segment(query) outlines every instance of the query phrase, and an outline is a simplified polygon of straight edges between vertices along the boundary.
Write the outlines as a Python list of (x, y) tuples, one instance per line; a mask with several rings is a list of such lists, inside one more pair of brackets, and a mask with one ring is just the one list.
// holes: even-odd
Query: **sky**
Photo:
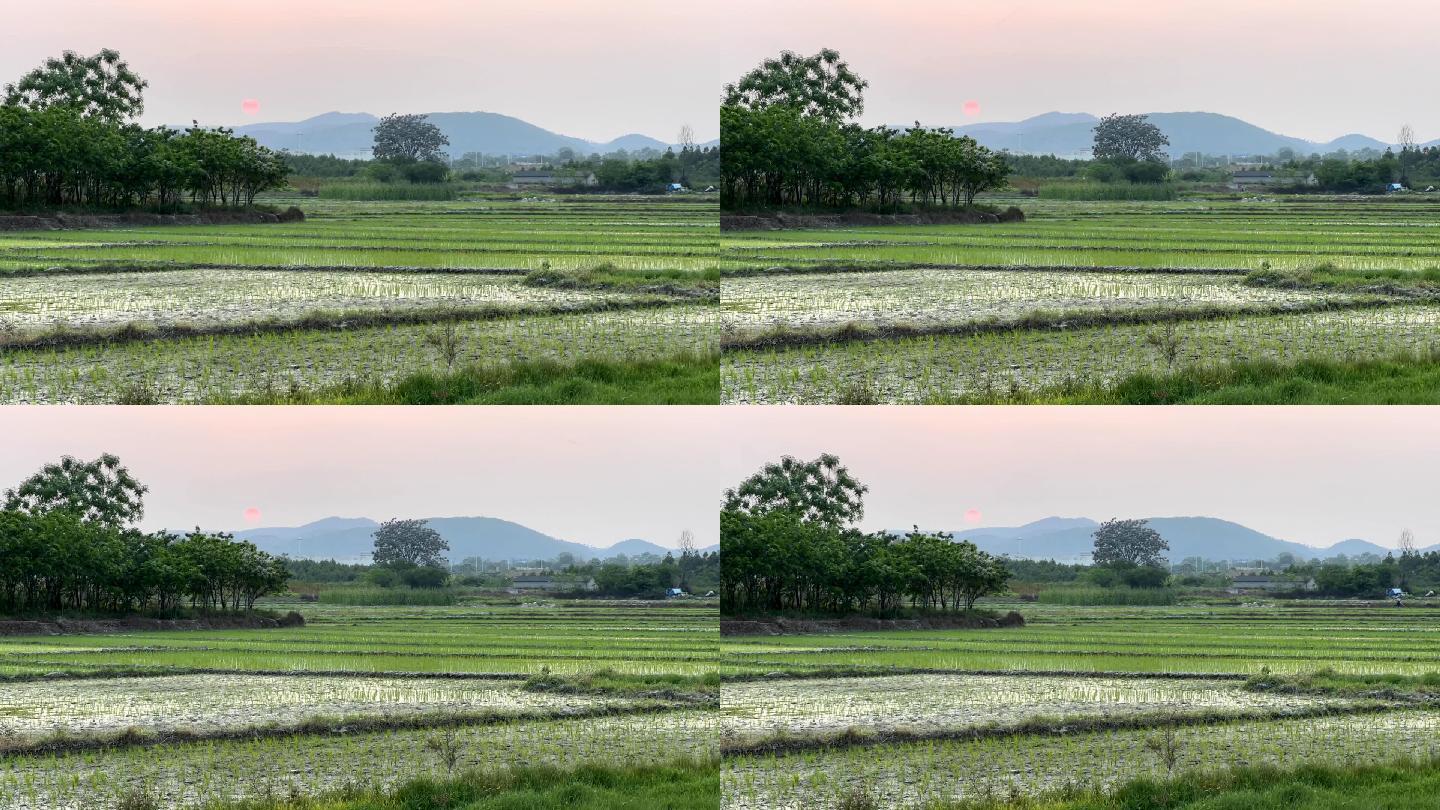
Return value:
[(853, 475), (869, 486), (862, 529), (922, 528), (952, 530), (989, 526), (1015, 526), (1048, 516), (1091, 518), (1205, 516), (1229, 520), (1277, 538), (1321, 547), (1355, 537), (1394, 547), (1403, 529), (1413, 529), (1418, 547), (1440, 542), (1440, 498), (1435, 497), (1435, 470), (1440, 461), (1440, 423), (1433, 408), (1384, 407), (982, 407), (726, 408), (737, 451), (723, 457), (725, 487), (734, 486), (767, 463), (788, 454), (808, 461), (825, 452), (836, 454)]
[(719, 8), (668, 0), (481, 2), (469, 0), (203, 0), (48, 0), (21, 14), (8, 14), (0, 31), (0, 83), (12, 81), (67, 49), (90, 55), (105, 47), (116, 49), (147, 81), (145, 124), (234, 124), (298, 120), (325, 112), (415, 113), (482, 110), (510, 115), (562, 134), (603, 142), (636, 131), (670, 143), (687, 122), (700, 142), (718, 137), (717, 94), (725, 76), (720, 72), (722, 43), (707, 30)]
[(662, 407), (338, 407), (10, 407), (0, 409), (4, 451), (0, 456), (0, 489), (8, 488), (66, 454), (88, 461), (105, 452), (116, 454), (135, 477), (148, 486), (143, 529), (204, 527), (231, 530), (269, 526), (294, 526), (327, 516), (386, 518), (403, 517), (488, 516), (511, 520), (557, 538), (601, 546), (636, 537), (674, 548), (685, 528), (694, 532), (697, 547), (718, 543), (717, 493), (724, 487), (716, 465), (705, 463), (726, 451), (728, 439), (702, 427), (716, 408)]
[[(1420, 142), (1440, 137), (1440, 108), (1414, 92), (1433, 72), (1434, 51), (1403, 34), (1440, 27), (1440, 5), (1430, 0), (1397, 0), (1374, 6), (1339, 0), (909, 0), (884, 4), (862, 0), (731, 0), (716, 36), (727, 43), (723, 81), (734, 81), (765, 58), (786, 50), (808, 54), (834, 47), (869, 84), (863, 123), (948, 125), (1017, 120), (1048, 111), (1107, 113), (1206, 111), (1231, 115), (1284, 135), (1324, 142), (1355, 131), (1392, 143), (1403, 123), (1411, 123)], [(965, 116), (964, 104), (978, 102), (978, 115)]]

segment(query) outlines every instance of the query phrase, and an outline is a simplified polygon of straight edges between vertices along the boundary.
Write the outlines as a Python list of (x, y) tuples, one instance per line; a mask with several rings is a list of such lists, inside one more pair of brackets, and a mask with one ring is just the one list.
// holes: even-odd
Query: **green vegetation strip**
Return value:
[(1136, 373), (1110, 385), (1078, 390), (1059, 388), (1030, 393), (1020, 392), (1010, 397), (956, 398), (955, 403), (1063, 404), (1304, 404), (1327, 405), (1362, 404), (1440, 404), (1440, 351), (1398, 354), (1385, 358), (1348, 360), (1313, 358), (1291, 363), (1265, 360), (1193, 367), (1173, 373)]
[(1193, 727), (1238, 722), (1256, 722), (1379, 714), (1395, 711), (1394, 703), (1374, 702), (1343, 706), (1319, 706), (1294, 709), (1247, 711), (1210, 711), (1195, 713), (1149, 713), (1118, 717), (1035, 717), (1019, 723), (914, 730), (894, 728), (849, 728), (833, 733), (796, 734), (784, 731), (767, 736), (723, 741), (721, 749), (725, 756), (783, 755), (795, 752), (852, 748), (932, 741), (979, 741), (1021, 736), (1056, 737), (1093, 732)]
[(235, 323), (187, 324), (157, 324), (134, 322), (117, 327), (91, 330), (62, 327), (37, 335), (21, 335), (8, 339), (0, 333), (0, 351), (20, 351), (204, 337), (270, 335), (301, 331), (329, 331), (399, 325), (417, 325), (467, 321), (478, 321), (653, 309), (673, 305), (673, 299), (649, 298), (626, 301), (600, 301), (564, 306), (500, 306), (462, 307), (438, 306), (407, 310), (382, 310), (314, 311), (298, 318), (282, 319), (259, 319)]
[[(928, 810), (1440, 810), (1440, 758), (1398, 759), (1389, 763), (1347, 766), (1314, 764), (1291, 768), (1260, 766), (1196, 772), (1172, 779), (1138, 778), (1110, 790), (1065, 789), (1042, 796), (930, 802)], [(861, 790), (849, 796), (848, 810), (879, 810), (881, 804)]]
[(1296, 304), (1227, 306), (1211, 305), (1182, 309), (1164, 306), (1093, 312), (1064, 312), (1036, 311), (1020, 318), (951, 323), (903, 324), (872, 324), (852, 322), (833, 327), (817, 328), (779, 327), (755, 334), (727, 333), (721, 339), (722, 350), (727, 353), (815, 345), (881, 341), (929, 337), (975, 337), (1025, 331), (1060, 331), (1111, 326), (1209, 321), (1214, 319), (1377, 309), (1393, 305), (1393, 301), (1382, 299), (1359, 299), (1348, 301), (1318, 301)]
[(244, 396), (225, 401), (243, 404), (410, 404), (415, 405), (484, 404), (719, 404), (720, 376), (718, 355), (684, 353), (668, 358), (625, 360), (582, 360), (575, 363), (541, 360), (493, 366), (472, 366), (453, 372), (419, 372), (389, 384), (364, 384), (353, 382), (319, 390)]
[[(508, 711), (455, 712), (437, 711), (411, 715), (382, 717), (362, 715), (336, 717), (316, 716), (297, 723), (273, 723), (197, 730), (128, 728), (120, 732), (97, 733), (73, 733), (62, 729), (42, 737), (0, 738), (0, 758), (8, 757), (104, 750), (132, 747), (161, 747), (175, 744), (215, 741), (259, 740), (307, 735), (345, 735), (385, 731), (439, 729), (506, 724), (518, 722), (589, 719), (593, 718), (634, 716), (670, 712), (683, 707), (673, 702), (645, 701), (628, 706), (577, 707), (573, 709), (545, 711)], [(684, 707), (689, 708), (694, 701), (687, 701)]]
[(716, 807), (720, 790), (719, 767), (714, 760), (688, 759), (659, 764), (622, 766), (586, 765), (570, 770), (551, 767), (519, 767), (502, 770), (476, 771), (453, 778), (425, 777), (388, 791), (342, 790), (325, 796), (210, 803), (205, 810), (661, 810), (702, 810)]

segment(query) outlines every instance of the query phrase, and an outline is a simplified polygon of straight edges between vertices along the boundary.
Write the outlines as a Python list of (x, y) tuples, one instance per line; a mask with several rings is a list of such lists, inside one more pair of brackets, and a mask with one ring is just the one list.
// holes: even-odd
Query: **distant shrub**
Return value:
[(1178, 199), (1178, 187), (1172, 183), (1092, 182), (1069, 182), (1042, 185), (1038, 190), (1038, 196), (1043, 199), (1082, 201), (1164, 201)]
[(1044, 604), (1104, 606), (1102, 605), (1172, 605), (1176, 603), (1178, 594), (1173, 588), (1150, 588), (1065, 586), (1045, 589), (1038, 593), (1038, 602)]
[(457, 194), (455, 186), (445, 183), (375, 182), (334, 182), (322, 184), (318, 190), (319, 198), (326, 199), (365, 201), (443, 201), (455, 199)]
[(439, 568), (426, 566), (407, 570), (401, 573), (401, 579), (406, 586), (413, 588), (426, 588), (430, 589), (441, 588), (447, 583), (449, 576), (448, 572)]
[(444, 588), (406, 588), (348, 587), (321, 591), (318, 595), (320, 603), (359, 606), (418, 605), (454, 605), (459, 596), (455, 590)]
[(401, 174), (409, 183), (432, 184), (443, 183), (449, 178), (449, 169), (442, 163), (431, 161), (422, 161), (417, 163), (407, 164), (401, 167)]

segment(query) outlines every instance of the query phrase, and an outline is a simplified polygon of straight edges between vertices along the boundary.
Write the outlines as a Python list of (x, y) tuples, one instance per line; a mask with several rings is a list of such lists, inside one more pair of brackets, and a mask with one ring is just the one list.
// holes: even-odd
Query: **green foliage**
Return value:
[(1134, 588), (1123, 586), (1082, 586), (1066, 585), (1045, 588), (1038, 592), (1038, 602), (1042, 604), (1067, 605), (1123, 606), (1168, 605), (1176, 604), (1179, 592), (1165, 588)]
[(357, 582), (371, 566), (360, 564), (348, 564), (330, 560), (294, 559), (286, 557), (284, 561), (292, 579), (301, 582), (326, 583)]
[(458, 194), (455, 185), (445, 183), (421, 184), (402, 182), (367, 182), (345, 181), (323, 183), (319, 186), (318, 194), (321, 199), (367, 201), (439, 201), (454, 200)]
[(753, 512), (727, 507), (721, 514), (721, 544), (727, 560), (722, 570), (722, 611), (730, 614), (792, 610), (842, 614), (858, 611), (894, 612), (907, 600), (912, 607), (945, 610), (971, 610), (979, 597), (1001, 591), (1010, 576), (1002, 561), (983, 552), (970, 542), (955, 542), (951, 536), (913, 531), (901, 538), (883, 532), (868, 534), (805, 518), (795, 510), (781, 509)]
[(782, 511), (796, 515), (802, 520), (837, 529), (863, 518), (863, 498), (869, 488), (852, 477), (834, 454), (823, 454), (812, 461), (803, 462), (789, 456), (768, 464), (736, 487), (725, 492), (723, 509), (758, 515), (773, 511)]
[(437, 779), (425, 778), (409, 782), (393, 789), (354, 795), (286, 800), (256, 800), (212, 805), (212, 810), (563, 810), (656, 810), (660, 808), (703, 808), (716, 806), (721, 790), (718, 763), (711, 761), (680, 761), (672, 763), (625, 766), (586, 765), (570, 771), (546, 766), (522, 766)]
[(1161, 566), (1165, 560), (1161, 554), (1169, 548), (1168, 543), (1142, 519), (1112, 519), (1103, 523), (1093, 532), (1094, 542), (1093, 562), (1098, 566), (1125, 566), (1132, 567)]
[(5, 492), (4, 509), (33, 514), (60, 511), (74, 515), (77, 519), (117, 529), (140, 520), (143, 515), (143, 497), (149, 489), (133, 477), (116, 456), (106, 453), (88, 463), (66, 455), (57, 463), (48, 464), (17, 486)]
[(442, 553), (449, 550), (449, 545), (438, 532), (426, 525), (428, 521), (421, 519), (397, 519), (387, 520), (373, 532), (374, 544), (373, 560), (376, 565), (415, 567), (443, 565)]
[(439, 160), (441, 147), (449, 144), (448, 138), (435, 125), (428, 122), (424, 114), (392, 114), (384, 117), (373, 129), (374, 136), (373, 155), (378, 160), (408, 163)]
[(728, 208), (795, 206), (840, 208), (863, 207), (892, 208), (905, 200), (926, 205), (972, 205), (977, 194), (1003, 186), (1011, 169), (1003, 157), (948, 129), (927, 129), (917, 124), (900, 134), (885, 126), (869, 129), (806, 115), (787, 105), (752, 110), (737, 106), (721, 107), (721, 131), (726, 151), (722, 180), (722, 206)]
[(419, 371), (390, 384), (365, 387), (349, 385), (316, 392), (277, 393), (266, 397), (244, 397), (243, 403), (296, 404), (718, 404), (720, 367), (714, 356), (682, 354), (674, 357), (615, 361), (598, 359), (567, 363), (549, 359), (490, 366), (470, 366), (450, 372)]
[(364, 606), (445, 606), (457, 604), (458, 592), (452, 589), (438, 588), (379, 587), (347, 586), (320, 590), (317, 595), (321, 604)]
[(71, 205), (111, 208), (129, 208), (148, 204), (163, 208), (175, 206), (188, 195), (190, 202), (205, 206), (250, 206), (259, 192), (283, 186), (290, 169), (281, 156), (246, 137), (235, 137), (232, 130), (191, 127), (182, 133), (163, 127), (152, 129), (87, 117), (64, 105), (37, 110), (7, 104), (0, 107), (0, 206), (14, 208), (53, 207)]
[(1168, 138), (1153, 124), (1149, 123), (1145, 115), (1130, 115), (1112, 114), (1101, 119), (1094, 128), (1093, 158), (1099, 161), (1118, 161), (1127, 163), (1144, 162), (1158, 162), (1164, 159), (1162, 148), (1169, 145)]
[(1178, 189), (1174, 184), (1156, 183), (1103, 182), (1068, 182), (1043, 184), (1038, 190), (1038, 195), (1041, 199), (1083, 201), (1158, 201), (1173, 200), (1178, 197)]
[(36, 68), (16, 82), (5, 85), (4, 104), (35, 110), (62, 108), (87, 118), (93, 118), (114, 124), (136, 117), (143, 112), (143, 91), (149, 84), (130, 70), (128, 65), (114, 49), (103, 49), (94, 56), (84, 57), (73, 51), (65, 51), (61, 57), (47, 59), (42, 67)]
[(250, 610), (258, 597), (282, 591), (289, 577), (284, 562), (226, 534), (209, 534), (197, 530), (183, 536), (160, 532), (151, 534), (83, 520), (72, 512), (61, 510), (34, 514), (6, 509), (0, 512), (0, 612), (31, 614), (67, 610), (109, 613), (138, 611), (173, 612), (186, 599), (191, 607), (212, 610)]
[(863, 92), (869, 84), (850, 70), (837, 51), (826, 48), (807, 58), (786, 50), (776, 58), (768, 58), (738, 81), (725, 86), (724, 105), (751, 111), (758, 111), (773, 107), (784, 107), (804, 116), (835, 122), (858, 115), (863, 111)]

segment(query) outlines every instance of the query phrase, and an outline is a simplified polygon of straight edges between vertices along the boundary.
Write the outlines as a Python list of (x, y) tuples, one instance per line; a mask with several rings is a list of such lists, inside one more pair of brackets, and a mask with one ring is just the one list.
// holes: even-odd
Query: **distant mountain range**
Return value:
[[(622, 149), (632, 152), (647, 149), (663, 150), (671, 145), (643, 134), (628, 134), (607, 142), (595, 142), (555, 133), (511, 116), (488, 112), (429, 113), (428, 121), (438, 127), (450, 141), (444, 151), (456, 158), (470, 152), (507, 155), (551, 155), (567, 147), (582, 155), (613, 152)], [(327, 154), (350, 158), (369, 157), (373, 141), (372, 129), (380, 118), (369, 113), (330, 112), (297, 122), (256, 123), (235, 127), (235, 133), (252, 137), (263, 146), (300, 153)]]
[[(1147, 521), (1169, 544), (1168, 558), (1174, 563), (1191, 556), (1213, 560), (1245, 560), (1270, 559), (1287, 552), (1302, 560), (1325, 558), (1343, 554), (1354, 557), (1368, 553), (1383, 556), (1393, 550), (1362, 539), (1348, 539), (1324, 548), (1278, 539), (1233, 522), (1210, 517), (1152, 517)], [(1086, 560), (1093, 549), (1093, 531), (1100, 524), (1088, 518), (1047, 517), (1021, 526), (980, 528), (953, 531), (954, 538), (968, 540), (987, 552), (1031, 559), (1051, 559), (1068, 562)], [(1420, 550), (1440, 550), (1439, 545)]]
[[(1206, 112), (1148, 113), (1148, 120), (1160, 128), (1170, 141), (1167, 151), (1173, 159), (1195, 151), (1211, 155), (1272, 155), (1286, 146), (1302, 156), (1318, 153), (1323, 154), (1341, 149), (1353, 151), (1369, 148), (1382, 151), (1391, 144), (1362, 134), (1349, 134), (1324, 143), (1279, 134), (1230, 116)], [(957, 133), (971, 136), (984, 146), (1031, 154), (1053, 154), (1064, 157), (1088, 156), (1093, 140), (1093, 127), (1099, 119), (1093, 114), (1050, 112), (1016, 122), (983, 123), (953, 126)], [(1421, 146), (1440, 145), (1438, 139)]]
[[(580, 560), (603, 559), (622, 554), (633, 557), (648, 553), (662, 556), (673, 550), (641, 539), (626, 539), (604, 548), (558, 539), (513, 522), (492, 517), (445, 517), (428, 519), (428, 526), (441, 534), (451, 547), (446, 556), (454, 563), (473, 556), (491, 560), (524, 560), (551, 559), (568, 552)], [(380, 524), (368, 518), (327, 517), (301, 526), (256, 528), (234, 532), (236, 537), (253, 543), (261, 549), (274, 554), (287, 554), (294, 558), (333, 559), (350, 562), (367, 560), (373, 548), (372, 533)]]

